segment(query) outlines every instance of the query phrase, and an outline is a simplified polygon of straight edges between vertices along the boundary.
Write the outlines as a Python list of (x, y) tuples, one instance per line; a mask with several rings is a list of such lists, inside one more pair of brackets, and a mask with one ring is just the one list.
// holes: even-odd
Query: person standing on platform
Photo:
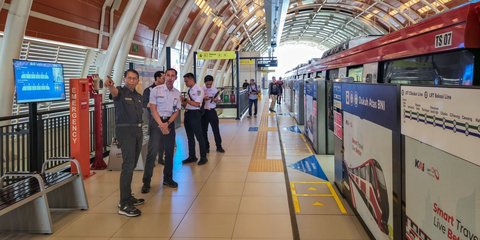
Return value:
[(249, 85), (248, 81), (246, 78), (242, 86), (243, 89), (247, 89), (247, 88)]
[(277, 96), (279, 92), (278, 85), (277, 85), (275, 76), (272, 77), (272, 81), (269, 85), (269, 97), (271, 100), (271, 101), (269, 109), (270, 112), (275, 112), (274, 107), (275, 109), (276, 104)]
[[(177, 188), (178, 184), (173, 179), (173, 160), (175, 140), (175, 126), (174, 122), (178, 115), (181, 107), (181, 92), (172, 86), (177, 78), (177, 71), (172, 68), (168, 68), (165, 75), (166, 83), (152, 88), (150, 95), (150, 107), (154, 124), (150, 124), (152, 128), (156, 127), (159, 131), (152, 131), (152, 134), (158, 134), (158, 140), (157, 144), (160, 146), (165, 146), (165, 162), (163, 172), (163, 185), (173, 188)], [(141, 191), (143, 193), (148, 193), (150, 190), (150, 184), (153, 173), (154, 164), (156, 155), (148, 153), (143, 178), (143, 185)]]
[(217, 152), (223, 153), (226, 151), (222, 147), (222, 141), (219, 130), (219, 119), (217, 113), (215, 109), (217, 103), (221, 101), (218, 95), (217, 96), (218, 90), (216, 87), (212, 87), (214, 79), (212, 75), (207, 75), (204, 79), (205, 86), (203, 87), (204, 95), (205, 95), (204, 100), (204, 107), (205, 111), (202, 117), (202, 124), (203, 132), (205, 140), (207, 154), (209, 152), (210, 146), (208, 139), (208, 125), (211, 125), (214, 136), (216, 147)]
[(201, 87), (199, 87), (196, 83), (195, 77), (192, 73), (188, 73), (183, 76), (186, 86), (189, 87), (186, 97), (182, 97), (182, 102), (185, 107), (185, 116), (184, 123), (188, 141), (189, 157), (181, 162), (185, 164), (195, 162), (197, 161), (195, 150), (195, 137), (199, 143), (200, 151), (200, 161), (198, 161), (198, 165), (206, 164), (208, 160), (206, 156), (206, 149), (204, 136), (201, 123), (201, 118), (202, 114), (200, 110), (203, 102), (204, 97), (204, 93)]
[(156, 123), (152, 116), (149, 103), (151, 90), (157, 86), (163, 85), (165, 82), (165, 75), (164, 71), (157, 71), (154, 75), (154, 83), (149, 87), (145, 89), (142, 96), (143, 100), (143, 107), (147, 109), (148, 114), (149, 126), (149, 140), (147, 158), (152, 155), (155, 159), (159, 156), (158, 160), (159, 164), (164, 164), (164, 146), (159, 144), (160, 129), (158, 128)]
[(115, 87), (113, 82), (109, 77), (105, 82), (105, 86), (109, 89), (114, 102), (115, 110), (115, 122), (116, 126), (115, 133), (121, 149), (123, 161), (120, 177), (120, 200), (118, 213), (129, 217), (133, 217), (141, 215), (141, 211), (135, 207), (144, 203), (144, 199), (137, 199), (133, 197), (131, 189), (131, 184), (133, 176), (133, 172), (139, 158), (143, 141), (142, 122), (143, 109), (142, 108), (142, 97), (135, 89), (139, 81), (139, 74), (135, 69), (130, 69), (125, 72), (124, 77), (125, 86), (121, 87)]
[(249, 98), (249, 104), (248, 117), (249, 119), (252, 115), (252, 105), (253, 105), (255, 109), (254, 112), (254, 117), (257, 117), (258, 101), (258, 91), (259, 93), (258, 85), (256, 84), (254, 79), (252, 79), (251, 78), (250, 83), (247, 89)]

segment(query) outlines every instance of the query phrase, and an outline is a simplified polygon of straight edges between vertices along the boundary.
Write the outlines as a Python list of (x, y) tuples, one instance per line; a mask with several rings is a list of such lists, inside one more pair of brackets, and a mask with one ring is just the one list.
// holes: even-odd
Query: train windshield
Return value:
[(386, 189), (386, 184), (384, 174), (382, 170), (380, 168), (376, 167), (375, 166), (376, 170), (377, 178), (380, 188), (385, 189)]

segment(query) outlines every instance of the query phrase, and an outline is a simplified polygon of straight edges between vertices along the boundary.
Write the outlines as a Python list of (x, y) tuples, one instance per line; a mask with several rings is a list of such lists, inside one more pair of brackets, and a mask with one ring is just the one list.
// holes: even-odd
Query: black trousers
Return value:
[(134, 169), (137, 164), (141, 151), (143, 140), (143, 133), (141, 128), (132, 126), (133, 127), (116, 127), (116, 133), (117, 139), (120, 144), (123, 159), (122, 168), (120, 176), (120, 203), (123, 205), (128, 203), (132, 195), (131, 192), (131, 185), (133, 174)]
[[(156, 122), (153, 118), (150, 112), (151, 111), (148, 111), (149, 121), (149, 125), (148, 132), (150, 137), (149, 140), (148, 152), (149, 154), (151, 150), (153, 151), (154, 150), (156, 154), (154, 157), (157, 158), (157, 154), (159, 158), (159, 160), (163, 160), (165, 152), (165, 146), (161, 145), (155, 144), (156, 148), (155, 149), (151, 149), (150, 147), (150, 142), (154, 141), (156, 143), (159, 141), (158, 138), (160, 131)], [(152, 132), (152, 131), (158, 131), (153, 133)]]
[(205, 113), (202, 117), (202, 127), (205, 140), (206, 149), (210, 149), (210, 145), (208, 139), (208, 128), (209, 124), (211, 125), (217, 149), (221, 149), (222, 147), (222, 142), (219, 130), (219, 121), (217, 113), (214, 108), (210, 110), (205, 110)]
[(186, 110), (185, 115), (184, 123), (188, 141), (189, 157), (196, 157), (195, 148), (195, 137), (199, 143), (200, 151), (200, 158), (206, 158), (206, 148), (204, 136), (201, 121), (201, 114), (200, 110)]
[[(165, 163), (163, 172), (164, 174), (164, 181), (172, 180), (173, 159), (175, 142), (175, 126), (174, 122), (169, 125), (170, 133), (166, 135), (163, 134), (157, 124), (152, 123), (150, 126), (150, 137), (149, 141), (148, 150), (143, 178), (143, 184), (150, 184), (153, 174), (153, 170), (158, 150), (159, 149), (164, 147), (165, 155)], [(167, 118), (166, 120), (162, 120), (162, 122), (167, 122), (168, 120)]]
[(249, 111), (248, 109), (249, 116), (252, 116), (252, 106), (253, 104), (255, 108), (254, 112), (254, 115), (257, 115), (257, 111), (258, 105), (257, 106), (258, 100), (259, 99), (249, 99)]

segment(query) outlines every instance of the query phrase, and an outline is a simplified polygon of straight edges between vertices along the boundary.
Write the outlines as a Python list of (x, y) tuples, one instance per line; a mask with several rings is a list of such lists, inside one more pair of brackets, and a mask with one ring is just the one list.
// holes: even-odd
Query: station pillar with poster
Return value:
[[(89, 84), (88, 79), (70, 79), (70, 140), (71, 156), (80, 163), (81, 171), (84, 178), (91, 176), (90, 167), (90, 144), (89, 113)], [(78, 172), (76, 168), (72, 163), (72, 172)]]

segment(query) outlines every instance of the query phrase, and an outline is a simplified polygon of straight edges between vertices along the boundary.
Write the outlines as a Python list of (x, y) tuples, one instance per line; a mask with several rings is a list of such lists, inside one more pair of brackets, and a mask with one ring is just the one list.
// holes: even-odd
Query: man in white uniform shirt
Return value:
[[(163, 185), (173, 188), (177, 188), (178, 184), (173, 179), (172, 168), (173, 170), (173, 160), (175, 140), (175, 126), (174, 122), (178, 115), (181, 108), (181, 94), (179, 90), (173, 87), (174, 82), (177, 77), (177, 70), (170, 68), (166, 70), (165, 78), (166, 80), (165, 84), (157, 86), (151, 90), (149, 103), (152, 117), (160, 131), (158, 144), (165, 147), (165, 161), (163, 173)], [(143, 180), (142, 193), (148, 193), (150, 189), (150, 183), (153, 171), (155, 156), (147, 157)]]
[(158, 144), (160, 134), (160, 130), (157, 126), (156, 122), (152, 117), (149, 104), (150, 100), (150, 94), (151, 90), (157, 86), (165, 84), (165, 71), (157, 71), (154, 75), (154, 83), (149, 87), (144, 90), (142, 97), (143, 106), (147, 109), (148, 116), (149, 122), (149, 141), (148, 145), (147, 158), (152, 157), (156, 158), (158, 154), (159, 158), (158, 163), (164, 165), (164, 146)]
[(201, 109), (204, 97), (203, 89), (196, 84), (195, 76), (191, 73), (188, 73), (183, 76), (186, 86), (189, 87), (186, 98), (182, 97), (182, 101), (185, 107), (185, 116), (184, 123), (188, 141), (189, 157), (181, 162), (185, 163), (183, 164), (195, 162), (197, 161), (195, 150), (195, 137), (199, 143), (200, 151), (200, 161), (198, 161), (198, 165), (202, 165), (207, 163), (205, 140), (204, 137), (201, 122)]
[(204, 104), (205, 112), (202, 117), (202, 127), (206, 145), (207, 153), (209, 152), (210, 146), (208, 139), (208, 125), (210, 124), (213, 132), (216, 145), (216, 151), (222, 153), (226, 152), (222, 147), (222, 142), (219, 130), (219, 121), (217, 113), (215, 109), (217, 104), (220, 100), (220, 97), (216, 94), (218, 93), (218, 89), (212, 86), (214, 81), (213, 76), (207, 75), (204, 79), (205, 85), (203, 88), (205, 95), (204, 100)]

